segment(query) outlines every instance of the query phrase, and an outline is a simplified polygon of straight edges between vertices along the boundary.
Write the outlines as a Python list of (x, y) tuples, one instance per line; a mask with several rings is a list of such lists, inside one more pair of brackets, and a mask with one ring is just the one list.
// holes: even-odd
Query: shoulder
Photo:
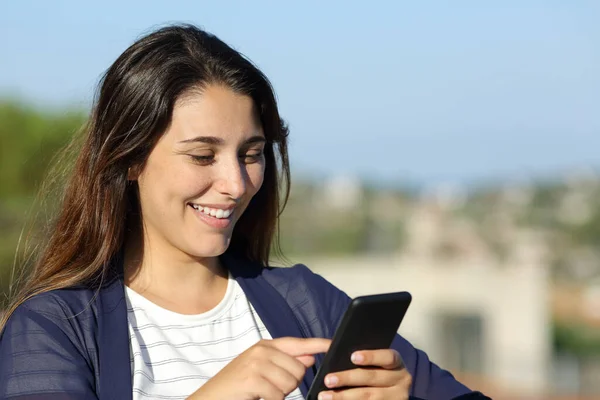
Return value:
[(34, 296), (19, 306), (8, 320), (0, 337), (0, 398), (24, 396), (36, 392), (45, 398), (58, 391), (86, 394), (95, 383), (92, 365), (98, 365), (96, 309), (93, 304), (93, 292), (81, 289), (51, 291)]
[(269, 267), (264, 269), (262, 274), (265, 279), (278, 290), (290, 306), (303, 325), (316, 337), (332, 337), (341, 317), (351, 300), (348, 295), (320, 275), (312, 271), (305, 264), (296, 264), (290, 267)]
[(324, 289), (328, 291), (336, 291), (337, 289), (322, 277), (314, 273), (305, 264), (296, 264), (290, 267), (272, 266), (265, 266), (234, 254), (226, 253), (220, 257), (224, 262), (228, 270), (232, 273), (234, 277), (250, 280), (260, 276), (277, 289), (280, 293), (285, 294), (290, 290), (295, 289), (305, 290), (318, 289)]
[(234, 277), (250, 281), (258, 278), (262, 279), (275, 289), (291, 309), (298, 321), (309, 335), (313, 337), (332, 337), (335, 330), (344, 312), (351, 300), (344, 292), (318, 274), (314, 273), (305, 264), (296, 264), (289, 267), (263, 266), (232, 254), (227, 253), (221, 257)]
[(300, 291), (322, 298), (338, 297), (339, 296), (346, 297), (345, 293), (320, 275), (312, 271), (304, 264), (296, 264), (289, 267), (267, 267), (263, 269), (262, 274), (269, 282), (280, 287), (284, 287), (289, 291)]
[(320, 279), (319, 275), (313, 272), (304, 264), (295, 264), (289, 267), (273, 266), (266, 267), (262, 269), (262, 274), (265, 278), (273, 280), (274, 279), (279, 280), (283, 283), (299, 279), (303, 282), (308, 283)]
[(64, 289), (54, 290), (39, 294), (32, 297), (26, 301), (17, 308), (16, 313), (25, 310), (42, 314), (59, 317), (91, 312), (90, 306), (93, 304), (95, 292), (90, 289), (77, 289)]
[(97, 307), (95, 303), (95, 290), (83, 289), (63, 289), (50, 291), (33, 296), (18, 306), (8, 319), (2, 333), (4, 339), (10, 337), (18, 342), (19, 338), (27, 340), (43, 332), (45, 335), (66, 336), (73, 342), (81, 342), (97, 329)]
[(25, 315), (38, 314), (52, 319), (58, 323), (67, 319), (87, 319), (96, 313), (95, 296), (95, 290), (83, 289), (63, 289), (50, 291), (36, 295), (27, 300), (16, 309), (11, 318)]
[(97, 287), (83, 285), (75, 287), (52, 290), (33, 296), (17, 307), (9, 320), (26, 315), (42, 315), (58, 324), (73, 324), (73, 320), (82, 325), (90, 325), (97, 319), (100, 314), (110, 311), (119, 306), (124, 297), (123, 282), (117, 277), (113, 277)]

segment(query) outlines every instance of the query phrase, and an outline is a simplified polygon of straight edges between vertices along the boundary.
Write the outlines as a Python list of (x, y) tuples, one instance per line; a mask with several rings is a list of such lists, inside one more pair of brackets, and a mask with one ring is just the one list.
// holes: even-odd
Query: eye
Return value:
[(263, 151), (261, 150), (251, 150), (246, 153), (240, 156), (244, 161), (245, 163), (249, 164), (261, 161), (261, 160), (263, 156)]
[(190, 157), (194, 163), (201, 165), (211, 165), (215, 161), (214, 159), (214, 155), (190, 155)]

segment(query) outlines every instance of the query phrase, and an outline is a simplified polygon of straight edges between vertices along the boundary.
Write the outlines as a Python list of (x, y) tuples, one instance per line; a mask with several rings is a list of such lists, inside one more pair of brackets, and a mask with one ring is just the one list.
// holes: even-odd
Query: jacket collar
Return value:
[[(130, 351), (129, 334), (127, 326), (127, 309), (124, 290), (122, 256), (117, 256), (112, 264), (114, 273), (112, 279), (101, 288), (97, 297), (98, 313), (98, 324), (99, 384), (98, 390), (99, 399), (131, 398), (133, 389), (130, 367)], [(304, 337), (303, 333), (293, 312), (281, 294), (264, 278), (263, 274), (267, 269), (256, 263), (249, 262), (226, 253), (220, 259), (239, 284), (273, 338), (286, 337)], [(301, 391), (305, 397), (315, 374), (314, 368), (309, 368), (300, 386)]]
[[(255, 309), (270, 334), (273, 338), (288, 337), (305, 337), (293, 312), (284, 298), (264, 277), (262, 273), (268, 273), (268, 269), (260, 265), (227, 254), (221, 257), (223, 263), (240, 285), (248, 299)], [(308, 368), (300, 387), (301, 392), (305, 398), (315, 375), (315, 368)]]
[(123, 264), (122, 255), (118, 254), (111, 263), (111, 278), (100, 290), (97, 297), (98, 313), (98, 345), (99, 383), (96, 389), (100, 400), (109, 399), (132, 399), (132, 378), (130, 366), (130, 347), (127, 320), (127, 309), (123, 278)]

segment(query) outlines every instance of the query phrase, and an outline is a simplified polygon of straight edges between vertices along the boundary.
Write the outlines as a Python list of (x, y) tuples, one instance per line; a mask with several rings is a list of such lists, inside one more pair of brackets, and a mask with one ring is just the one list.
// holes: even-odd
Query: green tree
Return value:
[(0, 273), (0, 307), (5, 300), (19, 238), (24, 231), (28, 218), (32, 218), (37, 212), (33, 201), (48, 170), (51, 162), (57, 154), (71, 139), (85, 121), (85, 114), (78, 110), (70, 110), (49, 112), (40, 110), (12, 100), (0, 100)]

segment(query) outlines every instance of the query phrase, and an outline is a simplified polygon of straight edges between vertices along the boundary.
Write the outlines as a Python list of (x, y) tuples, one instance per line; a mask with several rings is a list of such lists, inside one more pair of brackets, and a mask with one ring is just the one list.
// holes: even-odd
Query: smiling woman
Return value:
[[(174, 103), (172, 121), (142, 166), (130, 170), (129, 181), (137, 180), (139, 202), (144, 223), (145, 254), (140, 254), (140, 246), (126, 246), (126, 266), (133, 265), (129, 260), (151, 260), (156, 265), (168, 265), (181, 258), (186, 265), (189, 258), (193, 259), (190, 272), (198, 270), (196, 263), (202, 263), (206, 269), (215, 272), (220, 270), (218, 257), (227, 250), (236, 224), (262, 185), (266, 165), (264, 150), (266, 141), (258, 113), (253, 101), (249, 96), (237, 93), (222, 84), (205, 84), (201, 90), (195, 90)], [(137, 265), (140, 270), (147, 270), (143, 265)], [(132, 281), (127, 286), (138, 284)], [(171, 275), (170, 269), (164, 272)]]
[[(277, 222), (289, 189), (286, 127), (279, 115), (273, 91), (267, 78), (243, 56), (209, 33), (187, 24), (162, 28), (133, 43), (106, 72), (86, 130), (84, 140), (53, 229), (38, 260), (0, 325), (0, 398), (56, 399), (73, 398), (109, 399), (144, 398), (261, 399), (304, 399), (350, 298), (302, 264), (282, 269), (269, 265), (269, 255), (276, 246)], [(352, 357), (357, 368), (326, 376), (327, 390), (319, 394), (320, 399), (402, 399), (411, 395), (431, 399), (450, 399), (459, 396), (477, 396), (400, 337), (396, 336), (392, 348), (357, 352)]]

